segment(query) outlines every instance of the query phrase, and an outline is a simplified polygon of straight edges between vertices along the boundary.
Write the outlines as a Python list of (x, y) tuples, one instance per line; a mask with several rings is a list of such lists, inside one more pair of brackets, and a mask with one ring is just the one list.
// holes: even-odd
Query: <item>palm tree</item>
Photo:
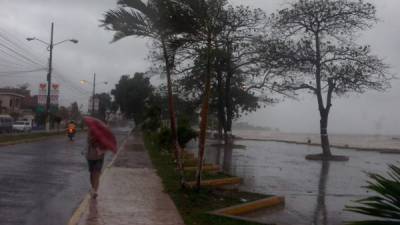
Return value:
[(377, 195), (356, 201), (359, 205), (355, 206), (346, 206), (345, 210), (379, 218), (381, 219), (352, 222), (348, 223), (350, 225), (396, 225), (400, 224), (400, 167), (393, 165), (388, 166), (390, 169), (386, 177), (378, 174), (371, 173), (369, 176), (371, 180), (366, 188), (378, 194)]
[(169, 0), (148, 0), (147, 3), (140, 0), (118, 0), (118, 9), (108, 11), (104, 14), (104, 18), (101, 22), (101, 26), (108, 30), (115, 31), (114, 37), (112, 43), (129, 36), (131, 36), (151, 38), (158, 43), (162, 51), (162, 55), (165, 65), (165, 69), (167, 80), (168, 102), (170, 121), (170, 125), (172, 133), (172, 140), (175, 150), (175, 156), (177, 159), (179, 168), (183, 173), (182, 156), (182, 151), (179, 145), (178, 141), (176, 123), (176, 112), (174, 107), (174, 103), (172, 89), (172, 81), (171, 77), (175, 64), (175, 56), (177, 51), (185, 42), (184, 34), (192, 29), (191, 22), (186, 13), (187, 11), (177, 1)]

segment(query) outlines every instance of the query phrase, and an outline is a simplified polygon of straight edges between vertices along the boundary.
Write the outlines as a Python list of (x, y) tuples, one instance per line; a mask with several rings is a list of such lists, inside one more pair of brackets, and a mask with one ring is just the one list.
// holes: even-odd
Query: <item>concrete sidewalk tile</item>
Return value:
[[(161, 180), (153, 169), (149, 168), (130, 168), (112, 167), (103, 175), (100, 186), (98, 199), (91, 199), (88, 207), (78, 223), (80, 225), (172, 225), (184, 225), (183, 221), (170, 197), (163, 190)], [(127, 145), (132, 144), (133, 140), (128, 140)], [(134, 141), (139, 144), (141, 141)]]

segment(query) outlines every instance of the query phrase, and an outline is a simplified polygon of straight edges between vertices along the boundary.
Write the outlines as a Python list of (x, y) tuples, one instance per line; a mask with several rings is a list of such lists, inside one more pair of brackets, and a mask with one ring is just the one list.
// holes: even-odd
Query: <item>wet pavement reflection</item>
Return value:
[(235, 145), (243, 145), (247, 148), (225, 148), (220, 145), (210, 144), (207, 149), (206, 160), (211, 163), (219, 162), (224, 171), (230, 174), (241, 177), (244, 181), (240, 188), (246, 191), (285, 196), (286, 203), (284, 209), (267, 210), (259, 211), (246, 216), (268, 223), (307, 225), (313, 224), (318, 225), (339, 225), (346, 221), (361, 220), (368, 217), (343, 210), (346, 205), (352, 204), (352, 201), (371, 195), (364, 187), (367, 180), (366, 172), (384, 173), (387, 169), (387, 164), (394, 163), (400, 160), (400, 154), (386, 154), (345, 149), (332, 149), (334, 154), (350, 156), (350, 160), (346, 162), (309, 161), (305, 159), (305, 155), (321, 153), (321, 148), (314, 146), (265, 141), (235, 141)]
[[(77, 206), (89, 190), (89, 184), (87, 164), (86, 160), (82, 153), (86, 144), (86, 133), (81, 133), (76, 136), (75, 141), (71, 142), (65, 136), (55, 137), (36, 142), (6, 146), (0, 147), (0, 225), (43, 225), (66, 224)], [(127, 136), (129, 129), (121, 129), (114, 129), (114, 131), (119, 143)], [(112, 154), (107, 154), (105, 162), (106, 163), (112, 160)]]

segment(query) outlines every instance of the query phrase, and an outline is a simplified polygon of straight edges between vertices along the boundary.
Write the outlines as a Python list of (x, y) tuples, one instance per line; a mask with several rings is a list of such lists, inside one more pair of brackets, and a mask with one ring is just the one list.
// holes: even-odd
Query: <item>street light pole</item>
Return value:
[(50, 112), (51, 94), (51, 82), (52, 68), (52, 64), (53, 46), (53, 38), (54, 28), (54, 24), (52, 21), (51, 26), (51, 32), (49, 50), (49, 62), (47, 78), (48, 87), (47, 88), (46, 109), (46, 131), (49, 132), (50, 130)]
[(92, 101), (92, 116), (96, 115), (95, 114), (94, 112), (95, 110), (95, 93), (96, 77), (96, 73), (94, 73), (93, 80), (93, 86)]
[(68, 39), (55, 43), (53, 41), (54, 25), (53, 21), (51, 24), (50, 43), (46, 43), (48, 42), (42, 40), (35, 37), (30, 37), (26, 38), (27, 41), (31, 41), (35, 40), (47, 46), (47, 50), (49, 51), (49, 61), (47, 77), (47, 88), (46, 105), (46, 109), (45, 113), (46, 131), (50, 131), (50, 114), (51, 94), (51, 89), (52, 71), (52, 67), (53, 47), (55, 46), (63, 43), (69, 41), (77, 45), (78, 41), (79, 40), (73, 39)]
[[(95, 93), (96, 83), (96, 73), (93, 74), (92, 90), (91, 103), (89, 99), (88, 111), (93, 117), (95, 114), (95, 99), (96, 91)], [(87, 80), (80, 80), (80, 83), (83, 84), (90, 84), (91, 82)], [(101, 83), (106, 85), (109, 83), (106, 81), (102, 81), (98, 83)], [(100, 105), (100, 101), (99, 99), (99, 103)]]

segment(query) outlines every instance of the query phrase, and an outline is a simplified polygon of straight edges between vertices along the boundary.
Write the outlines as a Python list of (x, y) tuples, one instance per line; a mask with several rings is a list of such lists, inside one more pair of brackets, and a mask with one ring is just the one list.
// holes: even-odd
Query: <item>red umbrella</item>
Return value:
[(114, 135), (108, 127), (108, 126), (101, 121), (93, 117), (87, 116), (85, 116), (84, 119), (85, 124), (87, 125), (93, 137), (98, 143), (101, 150), (109, 150), (116, 154), (117, 151), (117, 143), (116, 139)]

